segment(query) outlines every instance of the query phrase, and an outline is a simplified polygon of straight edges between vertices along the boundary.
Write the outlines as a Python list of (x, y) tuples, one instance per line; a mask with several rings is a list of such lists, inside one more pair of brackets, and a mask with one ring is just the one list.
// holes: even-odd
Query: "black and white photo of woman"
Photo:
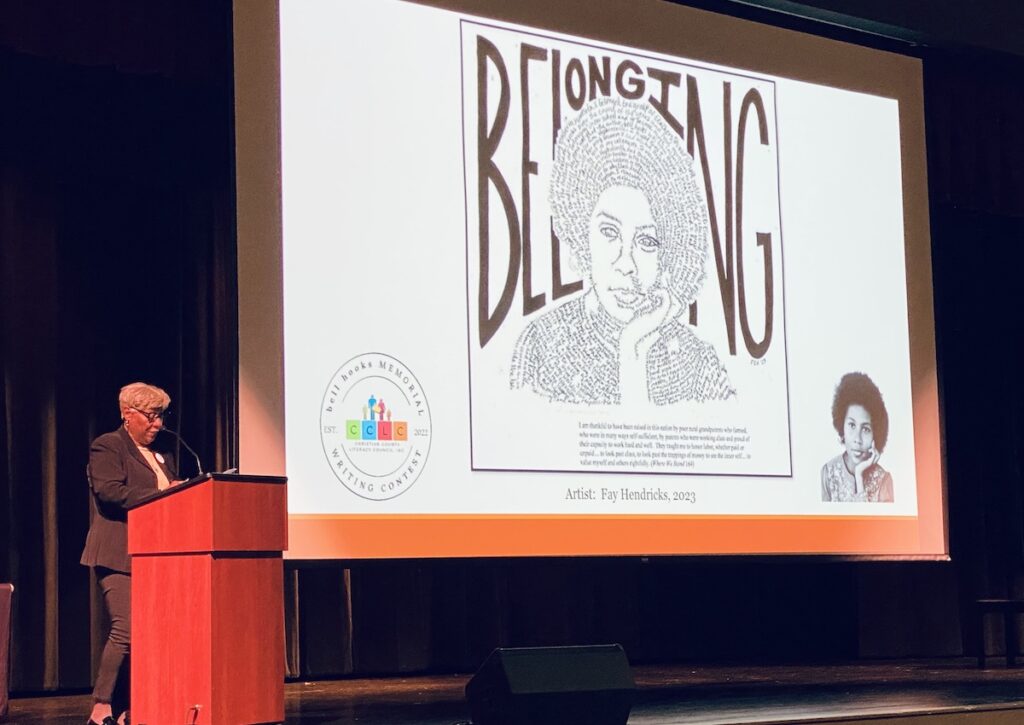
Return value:
[(835, 390), (832, 406), (833, 423), (844, 451), (827, 462), (821, 468), (821, 500), (828, 502), (894, 502), (892, 476), (878, 463), (888, 439), (889, 423), (888, 414), (880, 391), (870, 377), (860, 372), (851, 372), (843, 376)]

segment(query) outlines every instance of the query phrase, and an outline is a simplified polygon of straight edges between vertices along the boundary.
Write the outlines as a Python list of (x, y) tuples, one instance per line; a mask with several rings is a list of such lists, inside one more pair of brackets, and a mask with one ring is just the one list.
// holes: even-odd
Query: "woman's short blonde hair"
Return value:
[(142, 412), (161, 412), (167, 409), (170, 403), (170, 397), (163, 389), (143, 382), (134, 382), (121, 388), (118, 399), (121, 413), (125, 413), (126, 409), (133, 408)]

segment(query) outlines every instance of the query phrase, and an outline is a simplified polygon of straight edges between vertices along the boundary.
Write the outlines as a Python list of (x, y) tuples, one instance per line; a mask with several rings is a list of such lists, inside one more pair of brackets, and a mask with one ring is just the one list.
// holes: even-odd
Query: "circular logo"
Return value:
[(409, 368), (391, 356), (381, 353), (363, 353), (344, 363), (333, 376), (325, 393), (321, 407), (321, 436), (325, 454), (335, 477), (354, 494), (370, 500), (387, 500), (405, 493), (419, 477), (428, 456), (431, 442), (431, 418), (428, 404), (421, 385)]

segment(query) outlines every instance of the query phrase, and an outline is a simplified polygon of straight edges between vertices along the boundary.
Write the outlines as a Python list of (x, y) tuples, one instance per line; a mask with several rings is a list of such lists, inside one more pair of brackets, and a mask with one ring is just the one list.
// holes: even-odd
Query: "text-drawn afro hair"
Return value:
[(693, 162), (681, 139), (651, 104), (608, 98), (592, 100), (561, 129), (556, 142), (550, 190), (550, 201), (555, 232), (562, 243), (567, 244), (584, 266), (585, 273), (590, 271), (589, 238), (590, 219), (601, 193), (610, 187), (621, 186), (637, 189), (645, 195), (650, 205), (661, 247), (659, 261), (669, 288), (685, 305), (693, 301), (704, 282), (710, 225), (704, 193), (698, 181)]
[(832, 406), (832, 416), (834, 426), (842, 441), (844, 424), (847, 412), (851, 405), (861, 405), (870, 415), (875, 447), (878, 452), (882, 452), (887, 442), (889, 427), (888, 414), (880, 391), (868, 375), (860, 372), (852, 372), (844, 375), (835, 390)]

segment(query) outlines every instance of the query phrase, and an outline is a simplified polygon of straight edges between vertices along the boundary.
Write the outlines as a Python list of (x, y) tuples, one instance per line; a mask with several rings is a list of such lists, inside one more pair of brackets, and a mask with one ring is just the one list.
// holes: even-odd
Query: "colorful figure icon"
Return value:
[(408, 441), (408, 423), (400, 420), (392, 423), (393, 412), (383, 399), (378, 399), (372, 394), (362, 406), (363, 420), (347, 420), (346, 425), (346, 439), (352, 441)]

